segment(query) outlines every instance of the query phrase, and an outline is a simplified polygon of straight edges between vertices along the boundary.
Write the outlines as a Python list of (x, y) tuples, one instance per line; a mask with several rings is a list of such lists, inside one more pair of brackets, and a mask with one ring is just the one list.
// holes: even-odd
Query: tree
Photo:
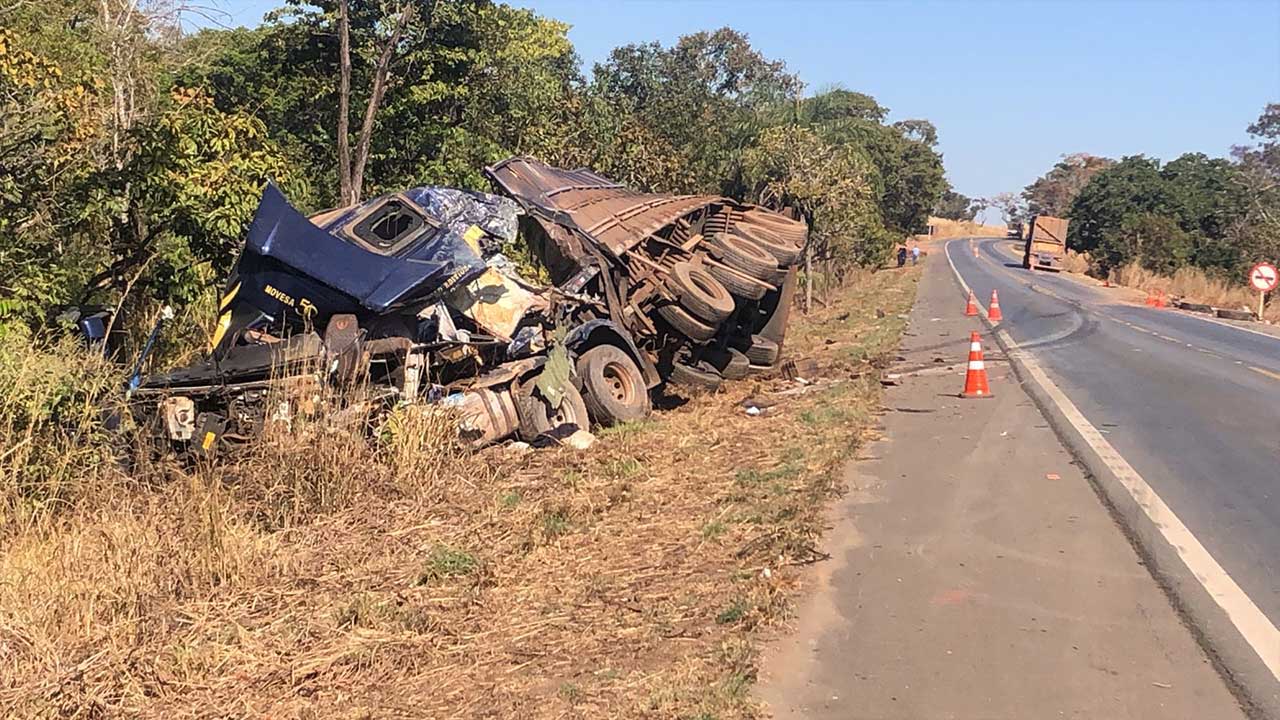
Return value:
[(876, 265), (886, 258), (893, 243), (882, 227), (869, 177), (874, 170), (869, 158), (855, 147), (830, 145), (809, 129), (794, 125), (766, 129), (744, 156), (744, 175), (750, 184), (754, 200), (776, 207), (792, 207), (799, 210), (811, 223), (811, 258), (820, 261)]
[(1193, 253), (1193, 239), (1173, 218), (1148, 212), (1140, 212), (1125, 217), (1118, 227), (1109, 227), (1104, 231), (1100, 244), (1095, 250), (1095, 255), (1103, 259), (1106, 267), (1115, 267), (1131, 259), (1140, 261), (1144, 267), (1159, 273), (1170, 274), (1188, 263)]
[[(382, 37), (376, 38), (373, 44), (377, 56), (354, 160), (351, 156), (349, 144), (349, 120), (351, 65), (349, 0), (338, 0), (339, 63), (340, 67), (339, 107), (336, 131), (341, 200), (344, 205), (354, 205), (361, 200), (375, 119), (383, 99), (392, 60), (397, 54), (402, 37), (417, 14), (414, 3), (406, 0), (398, 5), (390, 22), (391, 29)], [(427, 2), (423, 22), (429, 24), (433, 2)]]
[(936, 127), (930, 121), (921, 119), (909, 119), (893, 123), (893, 127), (899, 131), (906, 139), (931, 147), (936, 146), (938, 140)]
[[(71, 61), (82, 63), (70, 73), (43, 55), (21, 47), (28, 41), (9, 31), (0, 31), (0, 109), (8, 119), (0, 135), (0, 263), (8, 269), (0, 315), (38, 324), (52, 306), (80, 301), (87, 291), (97, 291), (96, 301), (115, 304), (163, 299), (191, 300), (226, 271), (265, 182), (271, 178), (293, 188), (294, 165), (267, 137), (262, 123), (242, 112), (220, 113), (203, 93), (183, 89), (157, 96), (150, 92), (164, 81), (149, 63), (158, 62), (151, 45), (168, 25), (150, 26), (147, 14), (118, 15), (122, 4), (103, 2), (100, 12), (88, 12), (65, 41), (82, 49)], [(137, 24), (139, 48), (124, 48), (119, 33), (125, 20)]]
[(742, 152), (760, 131), (777, 120), (772, 111), (797, 94), (801, 85), (782, 62), (770, 60), (750, 45), (747, 36), (730, 28), (681, 36), (673, 47), (667, 49), (656, 43), (629, 45), (615, 49), (606, 61), (594, 66), (592, 90), (627, 113), (634, 113), (660, 142), (674, 149), (686, 171), (665, 185), (669, 190), (715, 192), (729, 189), (726, 182), (738, 175)]
[(1164, 165), (1160, 172), (1173, 207), (1171, 218), (1193, 239), (1194, 251), (1188, 260), (1201, 268), (1231, 271), (1248, 262), (1226, 236), (1228, 227), (1247, 212), (1248, 202), (1243, 183), (1239, 179), (1239, 168), (1226, 159), (1209, 157), (1200, 153), (1188, 153)]
[(1018, 195), (1008, 192), (997, 194), (985, 200), (982, 208), (993, 207), (999, 211), (1005, 224), (1010, 225), (1026, 221), (1029, 217), (1026, 205)]
[(1236, 181), (1241, 185), (1249, 206), (1245, 218), (1241, 219), (1232, 233), (1237, 242), (1253, 247), (1251, 258), (1280, 258), (1280, 103), (1269, 103), (1257, 121), (1248, 127), (1248, 132), (1257, 144), (1233, 148), (1233, 156), (1237, 159), (1240, 171)]
[(813, 125), (851, 120), (859, 120), (879, 124), (883, 122), (889, 111), (883, 107), (871, 96), (835, 86), (828, 88), (805, 100), (801, 105), (800, 121), (806, 124)]
[[(482, 167), (516, 152), (560, 153), (573, 136), (594, 131), (598, 118), (567, 115), (583, 85), (565, 25), (526, 10), (475, 0), (436, 0), (427, 18), (421, 2), (411, 15), (390, 60), (367, 151), (361, 196), (426, 183), (486, 188)], [(255, 31), (203, 31), (188, 41), (191, 47), (208, 48), (212, 60), (182, 75), (187, 85), (208, 87), (222, 110), (247, 109), (263, 119), (276, 142), (292, 155), (306, 157), (315, 197), (297, 199), (304, 205), (319, 207), (341, 204), (341, 153), (337, 151), (341, 77), (337, 0), (314, 3), (293, 2)], [(377, 66), (403, 6), (386, 4), (381, 0), (349, 0), (351, 108), (367, 107), (378, 74)], [(359, 158), (359, 135), (352, 133), (350, 155)]]
[(1079, 251), (1092, 253), (1103, 272), (1135, 259), (1136, 245), (1119, 240), (1131, 234), (1125, 229), (1135, 227), (1135, 218), (1141, 215), (1170, 216), (1175, 210), (1176, 204), (1160, 174), (1159, 162), (1139, 155), (1127, 157), (1095, 175), (1076, 196), (1069, 211), (1071, 222), (1068, 232), (1070, 246)]
[(942, 159), (932, 146), (936, 141), (936, 129), (928, 121), (908, 120), (888, 127), (881, 122), (888, 112), (871, 97), (841, 89), (833, 89), (807, 99), (801, 105), (799, 116), (826, 141), (836, 145), (846, 144), (862, 148), (877, 169), (871, 179), (886, 227), (899, 234), (910, 234), (924, 231), (929, 213), (934, 209), (946, 188)]
[(947, 219), (961, 221), (973, 221), (979, 209), (976, 203), (969, 197), (948, 188), (943, 194), (933, 212), (935, 216)]
[(1077, 153), (1064, 156), (1049, 172), (1026, 187), (1022, 194), (1029, 215), (1046, 215), (1062, 217), (1067, 214), (1074, 198), (1095, 174), (1115, 163), (1110, 159), (1091, 155), (1087, 153)]

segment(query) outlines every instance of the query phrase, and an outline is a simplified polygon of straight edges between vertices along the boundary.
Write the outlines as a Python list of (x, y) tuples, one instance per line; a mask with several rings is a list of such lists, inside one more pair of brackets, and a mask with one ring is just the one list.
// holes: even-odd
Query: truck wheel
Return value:
[(687, 365), (677, 361), (673, 363), (668, 379), (671, 383), (682, 386), (712, 390), (719, 389), (722, 384), (723, 378), (708, 362), (699, 362), (696, 367)]
[(705, 266), (710, 274), (714, 277), (734, 296), (749, 300), (759, 300), (773, 287), (762, 281), (748, 276), (738, 271), (721, 264), (711, 261)]
[(756, 243), (733, 234), (722, 234), (714, 237), (708, 244), (712, 256), (728, 266), (753, 278), (768, 281), (778, 269), (777, 263), (774, 257)]
[(564, 424), (571, 423), (586, 431), (590, 426), (590, 417), (582, 397), (578, 390), (570, 384), (564, 387), (564, 395), (558, 408), (552, 408), (536, 386), (536, 380), (529, 380), (516, 388), (516, 406), (520, 421), (517, 433), (521, 440), (530, 442), (535, 438)]
[(740, 228), (741, 235), (757, 244), (774, 257), (778, 265), (784, 268), (795, 264), (801, 254), (801, 248), (757, 226), (753, 228), (744, 227)]
[(583, 386), (583, 399), (589, 416), (600, 425), (609, 426), (623, 422), (642, 419), (648, 415), (651, 409), (651, 402), (643, 375), (630, 356), (619, 348), (611, 345), (600, 345), (587, 351), (577, 360), (577, 371)]
[(711, 324), (718, 324), (728, 317), (734, 309), (734, 301), (728, 290), (713, 276), (705, 270), (687, 262), (679, 262), (673, 266), (667, 279), (667, 284), (679, 299), (679, 303), (692, 315)]
[(751, 365), (760, 366), (771, 366), (777, 361), (779, 353), (779, 346), (771, 340), (759, 335), (752, 335), (751, 344), (745, 354)]
[(704, 343), (714, 337), (716, 330), (715, 326), (709, 325), (694, 317), (689, 313), (677, 305), (665, 305), (657, 309), (657, 313), (676, 331), (696, 343)]

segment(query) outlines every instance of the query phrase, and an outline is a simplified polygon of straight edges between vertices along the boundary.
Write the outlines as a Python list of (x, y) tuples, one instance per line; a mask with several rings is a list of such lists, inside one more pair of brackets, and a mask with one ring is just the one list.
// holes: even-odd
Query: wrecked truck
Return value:
[[(223, 291), (208, 357), (192, 365), (145, 377), (132, 394), (176, 448), (202, 454), (254, 438), (271, 420), (283, 420), (316, 400), (321, 384), (366, 388), (365, 404), (383, 408), (402, 403), (437, 403), (458, 409), (463, 440), (476, 447), (514, 435), (530, 439), (559, 427), (608, 423), (645, 416), (650, 408), (642, 354), (625, 330), (609, 319), (581, 313), (592, 301), (523, 280), (501, 250), (516, 240), (518, 207), (510, 198), (437, 186), (414, 188), (308, 217), (291, 206), (275, 185), (268, 184), (247, 234), (245, 244)], [(572, 381), (575, 361), (583, 387)]]
[(610, 320), (635, 340), (643, 355), (641, 366), (651, 387), (664, 380), (687, 385), (718, 387), (721, 381), (774, 370), (779, 366), (799, 261), (807, 239), (807, 224), (781, 213), (717, 196), (643, 193), (586, 169), (564, 170), (527, 157), (511, 157), (484, 170), (498, 191), (517, 201), (524, 211), (522, 234), (533, 253), (547, 269), (558, 288), (589, 300), (598, 318)]

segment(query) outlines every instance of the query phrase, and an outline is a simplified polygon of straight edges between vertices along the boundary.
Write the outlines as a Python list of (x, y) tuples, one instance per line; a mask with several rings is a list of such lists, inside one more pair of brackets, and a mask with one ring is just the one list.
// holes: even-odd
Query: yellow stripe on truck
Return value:
[(228, 329), (230, 325), (232, 317), (232, 312), (228, 310), (219, 317), (211, 341), (211, 349), (217, 347)]
[(242, 284), (238, 282), (221, 298), (219, 305), (219, 310), (225, 310), (237, 294)]

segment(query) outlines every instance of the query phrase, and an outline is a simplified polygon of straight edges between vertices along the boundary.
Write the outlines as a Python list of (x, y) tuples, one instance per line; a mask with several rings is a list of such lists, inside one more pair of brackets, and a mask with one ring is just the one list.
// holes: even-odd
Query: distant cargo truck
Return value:
[(1026, 236), (1023, 266), (1028, 269), (1036, 269), (1057, 272), (1061, 270), (1066, 247), (1068, 220), (1051, 216), (1039, 215), (1031, 219)]

